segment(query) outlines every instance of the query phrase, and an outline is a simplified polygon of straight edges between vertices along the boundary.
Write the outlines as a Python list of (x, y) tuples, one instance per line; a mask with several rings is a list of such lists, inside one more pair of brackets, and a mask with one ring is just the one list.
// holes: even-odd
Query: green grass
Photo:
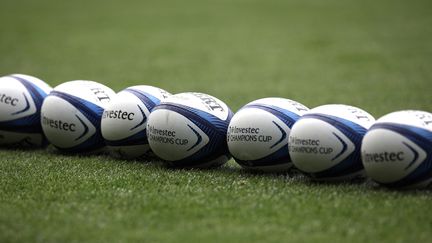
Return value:
[[(0, 74), (23, 73), (38, 76), (54, 86), (68, 80), (89, 79), (103, 83), (118, 91), (130, 85), (147, 84), (159, 86), (173, 93), (192, 90), (209, 93), (225, 101), (234, 110), (254, 99), (270, 96), (279, 96), (294, 99), (310, 107), (328, 103), (345, 103), (361, 107), (377, 117), (392, 111), (411, 108), (432, 111), (431, 95), (432, 91), (432, 5), (430, 1), (379, 0), (373, 1), (256, 0), (102, 1), (7, 0), (0, 3)], [(105, 156), (76, 157), (59, 155), (45, 150), (27, 151), (2, 149), (0, 153), (0, 242), (128, 242), (132, 241), (209, 242), (275, 242), (288, 241), (311, 242), (427, 242), (432, 238), (431, 191), (390, 191), (370, 184), (316, 184), (297, 174), (275, 175), (252, 174), (244, 172), (232, 161), (222, 168), (213, 170), (171, 170), (154, 161), (138, 162), (115, 160)]]

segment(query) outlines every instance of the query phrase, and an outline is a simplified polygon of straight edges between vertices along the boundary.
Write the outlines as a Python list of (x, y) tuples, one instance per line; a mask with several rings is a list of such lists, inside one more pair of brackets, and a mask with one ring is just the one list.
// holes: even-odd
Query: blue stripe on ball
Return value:
[(342, 161), (336, 165), (326, 170), (320, 172), (308, 174), (315, 178), (324, 178), (339, 177), (351, 174), (362, 171), (364, 169), (363, 165), (361, 161), (361, 142), (364, 136), (367, 131), (367, 129), (355, 123), (345, 119), (329, 115), (319, 114), (306, 114), (299, 119), (314, 118), (325, 122), (333, 126), (345, 135), (353, 143), (355, 148), (353, 152), (346, 158)]
[(428, 131), (428, 130), (412, 126), (399, 124), (395, 123), (385, 122), (387, 123), (378, 123), (373, 125), (369, 130), (379, 129), (383, 129), (392, 131), (397, 133), (405, 137), (423, 149), (427, 154), (426, 159), (411, 173), (404, 178), (396, 182), (384, 184), (389, 187), (402, 187), (411, 185), (416, 184), (431, 178), (432, 176), (432, 132)]
[(252, 108), (256, 108), (264, 110), (274, 115), (283, 121), (287, 126), (291, 128), (296, 121), (301, 117), (297, 114), (288, 110), (275, 106), (264, 104), (250, 104), (252, 105), (247, 105), (241, 109)]
[(233, 114), (230, 110), (227, 119), (223, 121), (211, 114), (194, 108), (178, 104), (166, 103), (156, 106), (153, 110), (165, 109), (176, 112), (186, 117), (204, 132), (210, 138), (209, 143), (194, 154), (184, 159), (176, 161), (172, 163), (173, 166), (188, 167), (198, 166), (212, 160), (224, 155), (230, 158), (226, 141), (226, 134), (228, 126)]
[(280, 149), (273, 153), (267, 156), (260, 159), (248, 161), (236, 159), (234, 160), (241, 165), (252, 167), (257, 166), (272, 166), (284, 164), (291, 164), (291, 159), (289, 155), (288, 148), (288, 146), (284, 146), (280, 148)]
[[(36, 111), (34, 114), (14, 120), (10, 121), (0, 122), (0, 130), (11, 131), (9, 132), (30, 133), (42, 133), (42, 129), (40, 123), (40, 112), (43, 101), (47, 94), (41, 89), (35, 85), (31, 82), (27, 80), (17, 76), (12, 75), (8, 76), (18, 81), (26, 88), (30, 95), (36, 107)], [(14, 113), (17, 115), (26, 111), (30, 108), (28, 97), (24, 95), (28, 106), (24, 109)]]
[(76, 146), (69, 148), (60, 148), (56, 146), (60, 150), (66, 152), (78, 152), (89, 151), (97, 149), (105, 146), (105, 143), (101, 133), (100, 125), (101, 121), (101, 117), (104, 109), (101, 107), (95, 104), (75, 96), (61, 92), (57, 91), (51, 91), (50, 95), (58, 97), (68, 102), (72, 105), (84, 115), (93, 125), (96, 129), (96, 133), (84, 142)]
[(146, 129), (145, 129), (133, 135), (123, 139), (117, 140), (105, 140), (106, 144), (112, 146), (124, 146), (137, 145), (141, 145), (148, 144), (146, 132)]
[[(288, 146), (284, 146), (272, 154), (267, 156), (260, 159), (247, 161), (243, 160), (235, 159), (239, 164), (247, 166), (273, 166), (283, 164), (291, 163), (291, 161), (288, 150)], [(255, 108), (263, 110), (269, 112), (275, 116), (290, 128), (294, 125), (294, 124), (300, 117), (300, 115), (282, 108), (275, 106), (265, 104), (261, 104), (253, 104), (245, 106), (240, 110), (250, 108)], [(278, 141), (273, 145), (275, 146), (282, 141)], [(273, 123), (280, 129), (281, 129), (274, 121)], [(286, 139), (286, 135), (280, 139)]]
[(150, 112), (154, 107), (154, 106), (160, 103), (160, 100), (157, 98), (145, 92), (138, 90), (130, 88), (125, 89), (125, 91), (134, 95), (141, 100), (141, 101), (147, 108)]

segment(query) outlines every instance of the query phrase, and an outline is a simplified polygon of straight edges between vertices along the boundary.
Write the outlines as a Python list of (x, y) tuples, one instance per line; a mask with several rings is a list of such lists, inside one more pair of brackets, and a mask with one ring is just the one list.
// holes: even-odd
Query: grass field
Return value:
[[(225, 101), (234, 111), (251, 100), (269, 96), (278, 96), (294, 99), (310, 107), (328, 103), (344, 103), (361, 107), (377, 117), (392, 111), (410, 108), (432, 111), (432, 3), (427, 0), (367, 0), (363, 1), (347, 0), (276, 0), (260, 1), (256, 0), (104, 1), (5, 0), (0, 3), (0, 76), (12, 73), (23, 73), (38, 76), (54, 86), (63, 82), (76, 79), (88, 79), (103, 83), (118, 91), (128, 86), (139, 84), (155, 85), (174, 93), (185, 91), (199, 91), (211, 94)], [(390, 191), (369, 183), (357, 184), (320, 184), (312, 182), (298, 174), (270, 175), (245, 173), (232, 161), (222, 168), (213, 170), (171, 170), (154, 161), (122, 161), (103, 156), (61, 156), (49, 150), (24, 151), (2, 149), (0, 153), (0, 242), (287, 242), (430, 242), (432, 238), (431, 191)]]

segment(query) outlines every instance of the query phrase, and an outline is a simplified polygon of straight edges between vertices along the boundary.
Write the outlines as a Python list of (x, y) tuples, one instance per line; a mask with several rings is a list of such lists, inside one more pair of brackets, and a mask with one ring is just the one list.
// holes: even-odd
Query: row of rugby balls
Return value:
[(61, 151), (73, 153), (95, 151), (106, 148), (116, 157), (133, 158), (144, 155), (150, 150), (172, 166), (185, 167), (214, 167), (225, 163), (232, 156), (241, 166), (252, 170), (271, 171), (286, 171), (294, 165), (297, 169), (317, 180), (346, 180), (367, 175), (377, 182), (390, 187), (420, 187), (428, 185), (432, 179), (432, 113), (420, 111), (402, 111), (390, 113), (376, 121), (370, 114), (358, 108), (345, 105), (323, 105), (310, 110), (298, 102), (281, 98), (265, 98), (248, 103), (234, 115), (225, 103), (207, 94), (190, 92), (173, 95), (159, 88), (143, 85), (130, 87), (118, 93), (103, 85), (92, 81), (70, 81), (53, 88), (37, 78), (25, 75), (16, 74), (0, 78), (0, 145), (42, 146), (50, 143)]

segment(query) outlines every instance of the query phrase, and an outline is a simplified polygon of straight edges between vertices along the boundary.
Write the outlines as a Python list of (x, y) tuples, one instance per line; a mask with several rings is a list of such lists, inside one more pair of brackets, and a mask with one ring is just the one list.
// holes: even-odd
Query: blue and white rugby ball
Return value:
[(40, 121), (42, 126), (43, 131), (50, 143), (60, 150), (66, 152), (71, 152), (92, 151), (104, 147), (104, 141), (101, 134), (100, 125), (102, 114), (104, 109), (116, 95), (114, 91), (98, 82), (78, 80), (64, 83), (55, 87), (42, 104)]
[(233, 114), (226, 104), (220, 100), (212, 96), (201, 93), (180, 93), (167, 98), (154, 108), (148, 119), (147, 126), (147, 135), (149, 143), (151, 149), (157, 156), (166, 161), (172, 166), (179, 167), (212, 167), (222, 165), (230, 158), (226, 142), (226, 136), (227, 128)]
[(116, 98), (106, 107), (102, 116), (101, 127), (102, 136), (104, 137), (107, 147), (111, 155), (118, 158), (132, 159), (146, 154), (149, 150), (146, 132), (147, 119), (150, 114), (151, 110), (163, 100), (169, 97), (171, 94), (164, 90), (156, 87), (144, 85), (140, 85), (127, 88), (118, 93)]
[(317, 180), (350, 180), (358, 177), (362, 178), (365, 176), (360, 154), (361, 142), (364, 135), (375, 120), (368, 112), (352, 106), (332, 104), (334, 105), (325, 105), (317, 107), (304, 114), (294, 125), (291, 130), (288, 143), (289, 153), (294, 164), (299, 170)]
[(42, 132), (40, 124), (40, 112), (42, 103), (44, 99), (52, 89), (48, 84), (37, 78), (31, 76), (19, 74), (14, 74), (0, 78), (0, 145), (30, 147), (39, 147), (47, 144)]
[(287, 143), (291, 128), (298, 119), (310, 109), (295, 101), (282, 98), (264, 98), (249, 103), (240, 109), (232, 118), (228, 128), (227, 141), (229, 150), (236, 162), (246, 169), (268, 172), (281, 172), (286, 171), (292, 167), (292, 163), (289, 156)]
[(367, 175), (380, 184), (390, 187), (405, 188), (419, 188), (429, 186), (432, 182), (432, 113), (422, 111), (408, 110), (390, 113), (377, 120), (364, 137), (362, 144), (362, 159)]

